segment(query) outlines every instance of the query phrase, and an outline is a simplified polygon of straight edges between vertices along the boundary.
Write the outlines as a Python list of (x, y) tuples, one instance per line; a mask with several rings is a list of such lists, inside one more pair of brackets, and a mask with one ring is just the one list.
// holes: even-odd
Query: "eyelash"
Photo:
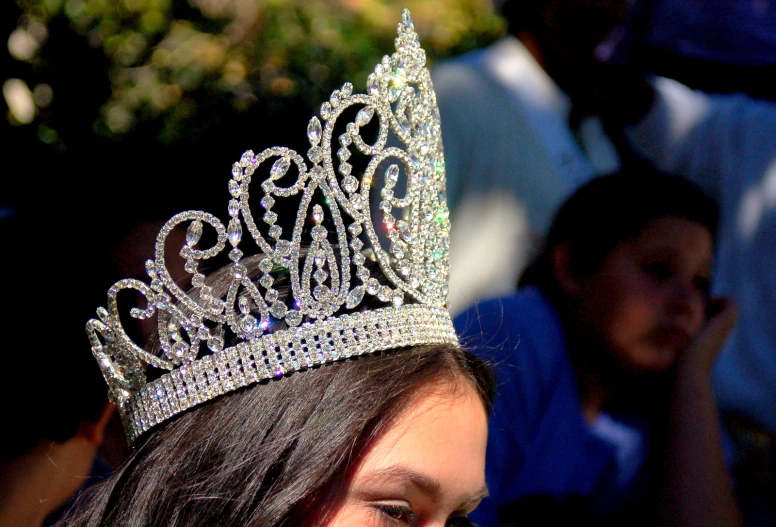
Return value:
[(417, 519), (417, 515), (411, 508), (398, 505), (379, 505), (377, 508), (383, 516), (388, 518), (389, 522), (386, 522), (386, 525), (395, 525), (400, 522), (406, 525), (413, 525)]
[[(396, 522), (402, 522), (408, 525), (413, 525), (417, 520), (417, 514), (411, 508), (397, 505), (381, 505), (377, 508), (383, 515), (388, 517), (392, 526)], [(462, 516), (452, 518), (446, 523), (446, 527), (477, 527), (467, 518)]]

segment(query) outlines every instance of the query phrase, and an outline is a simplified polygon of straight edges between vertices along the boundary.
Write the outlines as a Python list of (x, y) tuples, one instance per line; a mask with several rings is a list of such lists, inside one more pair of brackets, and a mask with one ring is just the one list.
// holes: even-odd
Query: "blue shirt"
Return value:
[(605, 414), (592, 426), (584, 420), (575, 377), (567, 350), (561, 325), (555, 310), (537, 289), (525, 288), (511, 296), (480, 302), (457, 317), (454, 322), (463, 346), (494, 364), (497, 381), (497, 392), (489, 429), (486, 475), (490, 495), (472, 515), (472, 520), (482, 527), (498, 526), (498, 509), (519, 499), (533, 496), (552, 497), (562, 501), (572, 498), (581, 498), (592, 516), (608, 516), (627, 504), (638, 492), (647, 449), (645, 428)]

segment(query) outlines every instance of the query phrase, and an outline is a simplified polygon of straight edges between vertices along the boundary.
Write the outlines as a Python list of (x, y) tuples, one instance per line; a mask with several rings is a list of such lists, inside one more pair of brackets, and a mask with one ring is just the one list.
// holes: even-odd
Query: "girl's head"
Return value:
[[(165, 421), (139, 440), (129, 461), (109, 480), (97, 489), (68, 525), (200, 525), (340, 527), (423, 524), (443, 518), (445, 525), (467, 525), (465, 517), (485, 494), (484, 470), (487, 422), (494, 392), (492, 374), (487, 363), (453, 344), (432, 344), (391, 350), (297, 372), (236, 391)], [(234, 285), (231, 265), (209, 275), (206, 283), (215, 296), (224, 296)], [(289, 272), (280, 266), (272, 270), (273, 286), (281, 300), (290, 295)], [(261, 256), (242, 259), (247, 278), (256, 282), (263, 274)], [(284, 320), (272, 318), (268, 333), (289, 330)], [(382, 307), (378, 299), (364, 299), (359, 309), (368, 311)], [(367, 260), (369, 269), (377, 265)]]
[(547, 295), (560, 312), (565, 327), (588, 346), (606, 350), (620, 370), (638, 372), (666, 371), (699, 330), (705, 318), (717, 220), (716, 205), (690, 182), (675, 176), (656, 173), (637, 173), (599, 177), (578, 189), (558, 210), (542, 251), (521, 277), (519, 286), (536, 285)]

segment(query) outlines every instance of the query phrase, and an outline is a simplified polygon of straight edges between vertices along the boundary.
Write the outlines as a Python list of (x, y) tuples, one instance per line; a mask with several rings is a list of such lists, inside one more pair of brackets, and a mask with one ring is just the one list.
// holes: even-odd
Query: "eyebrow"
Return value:
[[(417, 488), (435, 502), (441, 501), (442, 491), (442, 487), (439, 481), (433, 478), (407, 467), (400, 465), (396, 465), (374, 472), (372, 477), (398, 478), (409, 480), (411, 484)], [(480, 490), (466, 497), (462, 503), (463, 506), (481, 500), (490, 494), (486, 486), (483, 486)]]

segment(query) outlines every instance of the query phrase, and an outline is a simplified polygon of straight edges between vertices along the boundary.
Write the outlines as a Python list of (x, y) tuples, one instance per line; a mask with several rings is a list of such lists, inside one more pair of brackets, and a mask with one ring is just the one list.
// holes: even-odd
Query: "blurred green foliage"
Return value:
[[(57, 43), (48, 42), (54, 23), (66, 22), (71, 33), (103, 55), (109, 90), (91, 124), (97, 136), (118, 139), (139, 129), (150, 131), (156, 140), (168, 144), (191, 139), (197, 132), (214, 125), (224, 113), (256, 112), (256, 105), (305, 104), (312, 110), (347, 79), (362, 90), (368, 73), (384, 54), (392, 52), (396, 26), (402, 7), (410, 8), (416, 28), (431, 62), (485, 45), (506, 31), (502, 20), (493, 13), (489, 0), (229, 0), (16, 0), (22, 14), (8, 42), (12, 57), (43, 71), (54, 55), (46, 51)], [(31, 94), (39, 107), (37, 122), (39, 139), (44, 142), (57, 142), (57, 119), (45, 119), (49, 100), (58, 101), (58, 85), (46, 83), (45, 75), (38, 75), (39, 84), (29, 81)]]

